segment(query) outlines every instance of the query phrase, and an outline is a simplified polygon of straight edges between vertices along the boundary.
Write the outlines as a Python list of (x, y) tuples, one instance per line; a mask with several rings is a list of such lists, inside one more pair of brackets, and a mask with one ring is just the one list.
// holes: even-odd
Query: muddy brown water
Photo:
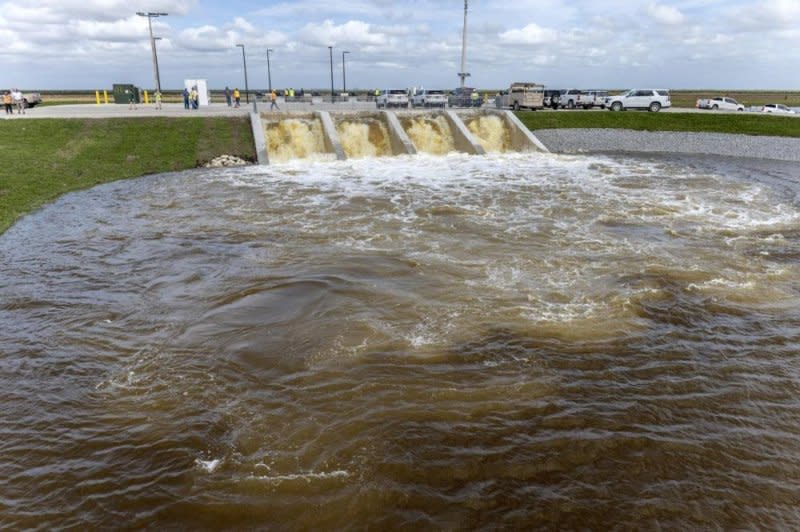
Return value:
[(151, 176), (71, 194), (18, 222), (0, 240), (0, 528), (179, 528), (302, 529), (797, 528), (800, 524), (800, 214), (797, 165), (695, 157), (572, 157), (508, 154), (474, 157), (455, 154), (188, 172)]

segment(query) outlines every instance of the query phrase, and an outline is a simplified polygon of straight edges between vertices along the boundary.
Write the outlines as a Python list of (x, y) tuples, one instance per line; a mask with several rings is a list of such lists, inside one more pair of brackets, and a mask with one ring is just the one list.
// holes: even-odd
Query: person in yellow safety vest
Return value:
[(238, 88), (235, 88), (233, 92), (233, 96), (235, 103), (235, 107), (238, 108), (240, 107), (240, 92)]
[(472, 105), (476, 107), (480, 105), (479, 100), (479, 95), (478, 91), (473, 91), (471, 94), (471, 101)]
[(7, 114), (11, 114), (13, 115), (12, 99), (10, 91), (6, 91), (3, 95), (3, 104), (5, 108), (5, 113)]
[(159, 110), (163, 109), (162, 108), (162, 95), (160, 91), (156, 90), (155, 95), (154, 93), (155, 101), (155, 108)]
[(380, 95), (380, 91), (379, 89), (375, 89), (374, 94), (375, 98), (377, 99)]
[(277, 104), (277, 95), (275, 91), (273, 90), (270, 95), (271, 104), (270, 109), (271, 110), (276, 109), (280, 110)]

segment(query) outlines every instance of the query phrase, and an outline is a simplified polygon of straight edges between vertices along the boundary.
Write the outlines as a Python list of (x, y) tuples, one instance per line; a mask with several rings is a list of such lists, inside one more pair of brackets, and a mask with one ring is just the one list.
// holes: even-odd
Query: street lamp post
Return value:
[(334, 103), (334, 84), (333, 69), (332, 50), (332, 46), (328, 46), (329, 50), (330, 60), (330, 64), (331, 86), (331, 103)]
[(270, 53), (274, 51), (273, 50), (268, 48), (267, 51), (268, 74), (268, 89), (271, 95), (272, 91), (271, 77), (270, 58)]
[(343, 85), (343, 93), (347, 93), (346, 86), (346, 80), (345, 59), (345, 54), (349, 54), (351, 52), (347, 51), (343, 51), (342, 54), (342, 63)]
[[(244, 44), (236, 44), (236, 47), (240, 47), (242, 49), (243, 65), (244, 70), (245, 84), (246, 102), (249, 103), (249, 90), (246, 61), (245, 46)], [(255, 98), (253, 103), (254, 109), (256, 112), (256, 100)]]
[(152, 18), (164, 16), (168, 16), (168, 13), (158, 12), (137, 12), (136, 15), (148, 18), (148, 24), (151, 47), (155, 81), (157, 92), (161, 91), (159, 71), (158, 68), (156, 48), (152, 28)]

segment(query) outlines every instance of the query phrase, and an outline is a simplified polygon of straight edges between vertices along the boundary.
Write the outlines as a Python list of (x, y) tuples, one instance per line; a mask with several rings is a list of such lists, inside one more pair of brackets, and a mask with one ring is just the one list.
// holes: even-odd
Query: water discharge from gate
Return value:
[(336, 122), (336, 127), (342, 147), (348, 158), (356, 158), (386, 156), (392, 155), (388, 131), (384, 122), (377, 118), (366, 117), (358, 119), (341, 119)]
[(480, 115), (468, 118), (464, 120), (467, 127), (487, 152), (506, 152), (512, 149), (511, 137), (508, 125), (504, 119), (497, 115)]
[(299, 159), (332, 160), (333, 156), (327, 153), (325, 147), (322, 126), (318, 118), (288, 118), (265, 122), (265, 133), (267, 144), (267, 151), (271, 162), (285, 162), (290, 160)]
[(455, 151), (455, 145), (451, 127), (443, 113), (434, 115), (415, 115), (402, 117), (400, 121), (408, 136), (418, 151), (434, 155), (443, 155)]

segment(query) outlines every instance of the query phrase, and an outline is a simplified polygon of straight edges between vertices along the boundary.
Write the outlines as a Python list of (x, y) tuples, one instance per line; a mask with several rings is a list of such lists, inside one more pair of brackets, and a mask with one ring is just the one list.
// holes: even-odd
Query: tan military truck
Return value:
[(523, 109), (537, 110), (544, 108), (544, 86), (542, 85), (530, 82), (516, 82), (511, 84), (508, 90), (502, 92), (496, 99), (496, 107), (503, 109), (512, 109), (516, 111)]

